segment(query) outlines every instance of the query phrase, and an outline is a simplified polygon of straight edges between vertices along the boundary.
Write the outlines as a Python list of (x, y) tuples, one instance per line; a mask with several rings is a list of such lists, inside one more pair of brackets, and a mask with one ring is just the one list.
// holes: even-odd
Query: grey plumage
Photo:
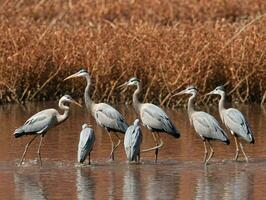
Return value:
[[(195, 86), (189, 86), (184, 90), (178, 93), (178, 95), (185, 94), (191, 94), (191, 97), (189, 98), (188, 105), (188, 113), (190, 122), (193, 126), (195, 130), (203, 140), (205, 149), (204, 163), (207, 164), (209, 160), (210, 160), (214, 153), (213, 149), (209, 141), (212, 140), (216, 140), (221, 141), (227, 144), (229, 144), (230, 143), (226, 133), (225, 132), (220, 126), (218, 122), (214, 117), (209, 114), (205, 112), (199, 111), (195, 111), (194, 108), (194, 102), (198, 91)], [(208, 152), (206, 147), (205, 140), (209, 143), (211, 151), (211, 153), (207, 160), (206, 157)]]
[(254, 140), (253, 133), (247, 121), (244, 117), (242, 113), (238, 110), (233, 108), (228, 108), (230, 109), (227, 109), (222, 112), (222, 117), (223, 115), (222, 121), (225, 123), (226, 127), (243, 139), (250, 143), (254, 143)]
[(142, 132), (140, 128), (140, 123), (139, 119), (136, 119), (133, 125), (129, 126), (125, 134), (124, 141), (125, 153), (126, 151), (127, 159), (130, 161), (136, 161), (136, 162), (140, 160), (140, 148), (142, 141)]
[(141, 80), (135, 77), (131, 78), (125, 83), (118, 87), (124, 87), (132, 85), (138, 86), (133, 95), (133, 105), (136, 112), (139, 116), (141, 120), (143, 125), (149, 129), (151, 131), (156, 144), (156, 146), (152, 148), (145, 150), (142, 151), (145, 152), (152, 150), (155, 150), (155, 161), (157, 161), (158, 151), (158, 149), (162, 147), (163, 143), (159, 135), (160, 134), (155, 135), (154, 132), (160, 133), (166, 133), (173, 136), (173, 137), (178, 138), (180, 137), (180, 133), (177, 129), (174, 124), (163, 110), (157, 106), (153, 104), (149, 103), (141, 103), (138, 98), (139, 93), (141, 92), (142, 86)]
[(24, 135), (41, 134), (45, 134), (49, 128), (53, 127), (58, 121), (57, 117), (59, 114), (59, 112), (57, 110), (53, 109), (47, 109), (37, 113), (27, 120), (24, 124), (24, 125), (16, 129), (14, 133), (15, 139)]
[[(80, 138), (78, 148), (78, 161), (79, 163), (83, 163), (85, 160), (88, 154), (92, 151), (95, 140), (95, 137), (94, 130), (87, 125), (88, 124), (83, 124), (82, 126), (82, 130), (80, 134)], [(90, 157), (89, 159), (89, 165), (90, 163)]]
[(214, 117), (209, 114), (205, 112), (198, 111), (198, 112), (193, 113), (191, 117), (192, 124), (196, 131), (202, 139), (215, 140), (219, 140), (227, 144), (230, 144), (229, 140), (226, 133), (224, 131), (220, 126), (218, 122)]
[[(128, 125), (122, 115), (115, 109), (111, 106), (105, 103), (95, 103), (95, 102), (91, 100), (89, 93), (91, 82), (91, 77), (88, 72), (87, 70), (83, 69), (76, 73), (72, 75), (71, 75), (64, 79), (65, 80), (77, 77), (85, 77), (87, 82), (87, 85), (85, 89), (84, 96), (85, 101), (87, 109), (89, 110), (96, 121), (96, 123), (105, 129), (106, 129), (109, 135), (112, 145), (112, 149), (110, 154), (110, 158), (114, 161), (114, 152), (121, 142), (119, 137), (116, 132), (124, 134), (128, 127)], [(114, 143), (111, 134), (110, 136), (110, 132), (114, 132), (115, 136), (118, 138), (118, 142), (114, 146)]]
[(216, 94), (220, 96), (219, 107), (219, 113), (222, 120), (226, 127), (230, 130), (234, 137), (236, 145), (236, 151), (235, 160), (239, 159), (238, 158), (239, 153), (238, 142), (245, 157), (246, 161), (248, 161), (248, 158), (245, 153), (242, 144), (237, 138), (241, 138), (245, 140), (250, 143), (254, 143), (255, 142), (254, 138), (253, 133), (249, 124), (243, 115), (240, 111), (234, 108), (232, 108), (226, 109), (224, 103), (225, 105), (225, 90), (223, 86), (219, 86), (214, 89), (214, 90), (207, 94)]
[(153, 104), (147, 103), (141, 105), (140, 114), (142, 122), (150, 131), (155, 132), (164, 132), (176, 138), (180, 138), (180, 134), (173, 123), (167, 115), (162, 109), (157, 106)]
[(68, 118), (69, 114), (69, 108), (67, 105), (63, 105), (66, 103), (70, 104), (71, 103), (78, 104), (76, 105), (82, 106), (73, 100), (71, 96), (67, 95), (64, 95), (59, 101), (59, 107), (65, 112), (61, 115), (57, 110), (53, 109), (47, 109), (39, 112), (34, 115), (27, 120), (24, 124), (24, 125), (16, 129), (14, 133), (15, 138), (22, 137), (20, 136), (27, 135), (35, 135), (29, 142), (25, 147), (25, 149), (20, 162), (21, 165), (26, 154), (28, 148), (33, 141), (37, 136), (41, 136), (40, 145), (39, 143), (38, 151), (39, 159), (41, 164), (42, 164), (41, 160), (40, 149), (42, 142), (42, 140), (46, 132), (53, 127), (60, 124), (66, 120)]

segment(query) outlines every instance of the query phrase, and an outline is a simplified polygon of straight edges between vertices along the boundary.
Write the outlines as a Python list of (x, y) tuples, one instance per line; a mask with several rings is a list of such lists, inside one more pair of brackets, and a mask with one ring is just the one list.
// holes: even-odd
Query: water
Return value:
[[(112, 163), (106, 161), (110, 151), (109, 137), (103, 130), (96, 125), (90, 115), (79, 108), (73, 106), (68, 121), (48, 132), (44, 139), (42, 149), (43, 167), (39, 167), (36, 157), (38, 144), (37, 140), (33, 143), (28, 152), (24, 165), (20, 167), (17, 166), (25, 144), (31, 138), (27, 137), (15, 139), (12, 134), (15, 128), (23, 124), (26, 119), (39, 110), (50, 107), (57, 107), (56, 103), (45, 103), (41, 104), (33, 104), (22, 107), (15, 105), (0, 106), (0, 129), (1, 133), (0, 146), (0, 199), (90, 199), (94, 198), (101, 199), (233, 199), (265, 199), (266, 179), (266, 133), (266, 113), (265, 108), (257, 106), (237, 106), (246, 115), (255, 133), (256, 145), (243, 144), (250, 159), (250, 163), (245, 163), (242, 156), (239, 163), (232, 161), (234, 154), (235, 147), (231, 136), (232, 145), (227, 146), (219, 142), (213, 142), (215, 154), (209, 165), (205, 167), (202, 162), (204, 150), (202, 142), (190, 126), (187, 117), (186, 110), (166, 110), (181, 132), (181, 138), (177, 139), (164, 135), (162, 136), (165, 146), (159, 151), (159, 162), (154, 165), (154, 151), (142, 155), (142, 164), (130, 164), (126, 162), (124, 150), (122, 144), (116, 152), (116, 161)], [(94, 149), (91, 155), (92, 159), (92, 166), (78, 167), (76, 163), (76, 153), (81, 125), (88, 121), (96, 131), (96, 141)], [(132, 108), (121, 107), (121, 113), (126, 114), (127, 122), (132, 123), (136, 116)], [(154, 146), (151, 134), (143, 128), (144, 138), (142, 148)], [(216, 107), (207, 111), (218, 117)]]

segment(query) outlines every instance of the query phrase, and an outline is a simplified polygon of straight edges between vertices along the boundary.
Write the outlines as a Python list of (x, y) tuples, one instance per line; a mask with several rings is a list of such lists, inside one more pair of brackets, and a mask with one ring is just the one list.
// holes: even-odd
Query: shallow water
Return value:
[[(153, 162), (155, 152), (143, 153), (141, 164), (128, 164), (125, 159), (125, 153), (122, 145), (116, 150), (116, 162), (106, 162), (111, 148), (108, 135), (96, 125), (90, 115), (82, 109), (76, 107), (72, 107), (69, 119), (63, 124), (48, 132), (44, 139), (42, 150), (43, 166), (40, 168), (36, 159), (37, 154), (38, 140), (34, 142), (30, 148), (23, 166), (19, 167), (17, 165), (26, 143), (31, 137), (15, 139), (12, 134), (15, 128), (19, 126), (34, 113), (47, 107), (57, 107), (56, 103), (43, 103), (39, 104), (32, 104), (22, 107), (15, 105), (0, 106), (0, 129), (1, 133), (0, 146), (0, 199), (90, 199), (94, 198), (101, 199), (210, 199), (260, 199), (265, 198), (266, 180), (266, 136), (265, 132), (266, 126), (266, 112), (264, 107), (252, 105), (238, 107), (247, 117), (255, 133), (256, 145), (243, 144), (250, 159), (249, 163), (244, 162), (242, 155), (239, 162), (232, 161), (235, 148), (231, 135), (232, 144), (228, 146), (218, 142), (213, 142), (215, 154), (209, 165), (205, 167), (202, 162), (204, 149), (200, 139), (189, 125), (186, 110), (165, 110), (181, 132), (181, 138), (175, 139), (167, 135), (162, 135), (165, 146), (159, 151), (159, 160), (157, 164)], [(96, 142), (91, 156), (92, 160), (92, 166), (85, 165), (81, 167), (76, 164), (76, 153), (81, 125), (86, 122), (90, 122), (96, 133)], [(131, 107), (122, 107), (118, 109), (123, 113), (129, 123), (133, 122), (136, 116)], [(142, 128), (144, 136), (142, 148), (154, 146), (151, 134), (146, 129)], [(201, 108), (213, 114), (218, 118), (216, 108), (207, 109)]]

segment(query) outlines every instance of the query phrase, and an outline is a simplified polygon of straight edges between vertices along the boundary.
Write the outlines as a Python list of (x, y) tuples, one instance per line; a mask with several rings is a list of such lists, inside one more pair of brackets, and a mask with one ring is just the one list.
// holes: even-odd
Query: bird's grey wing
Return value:
[(81, 131), (80, 136), (80, 138), (78, 148), (78, 160), (79, 162), (83, 162), (86, 158), (88, 154), (92, 149), (94, 144), (95, 138), (95, 137), (93, 129), (89, 128), (85, 128), (85, 129)]
[(142, 143), (142, 133), (140, 127), (136, 127), (134, 130), (134, 133), (132, 135), (132, 146), (133, 148), (136, 152), (137, 153), (139, 152), (141, 143)]
[(21, 129), (26, 133), (43, 133), (47, 131), (50, 127), (54, 125), (55, 114), (53, 109), (48, 109), (37, 113), (27, 120), (24, 125), (19, 129)]
[(131, 144), (131, 137), (134, 130), (134, 126), (132, 125), (128, 127), (125, 133), (124, 141), (124, 145), (125, 147), (129, 147)]
[(98, 124), (111, 129), (119, 130), (120, 132), (124, 132), (127, 130), (128, 126), (128, 125), (122, 115), (115, 109), (109, 105), (104, 103), (100, 103), (102, 104), (99, 104), (97, 109), (95, 112), (95, 118)]
[(192, 115), (192, 119), (193, 125), (196, 131), (201, 137), (206, 138), (220, 140), (225, 142), (229, 141), (228, 140), (227, 134), (224, 131), (220, 126), (217, 120), (212, 116), (207, 113), (203, 112), (197, 112), (193, 114)]
[(162, 109), (152, 104), (144, 104), (141, 110), (141, 117), (143, 124), (148, 125), (152, 128), (154, 129), (163, 130), (166, 132), (170, 133), (174, 132), (178, 133), (178, 132), (175, 126), (170, 119)]
[(249, 139), (247, 140), (252, 140), (253, 136), (253, 135), (252, 131), (247, 121), (244, 117), (242, 113), (238, 110), (233, 108), (231, 108), (224, 111), (224, 117), (223, 115), (225, 125), (232, 131), (237, 134), (244, 138)]
[(79, 148), (82, 149), (87, 149), (91, 150), (93, 146), (95, 139), (95, 135), (93, 129), (89, 128), (85, 128), (85, 129), (81, 131), (80, 136)]

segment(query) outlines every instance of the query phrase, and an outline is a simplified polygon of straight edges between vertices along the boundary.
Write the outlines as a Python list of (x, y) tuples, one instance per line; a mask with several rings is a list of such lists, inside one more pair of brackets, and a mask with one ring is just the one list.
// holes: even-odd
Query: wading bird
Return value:
[(19, 128), (15, 130), (14, 134), (15, 138), (17, 138), (26, 135), (34, 135), (34, 136), (26, 145), (20, 162), (19, 165), (21, 165), (25, 157), (27, 151), (30, 145), (37, 137), (38, 136), (40, 136), (40, 141), (38, 149), (38, 155), (40, 163), (40, 165), (42, 165), (41, 154), (40, 150), (42, 143), (43, 138), (47, 131), (51, 128), (62, 123), (63, 122), (68, 118), (69, 114), (69, 106), (65, 104), (68, 104), (73, 103), (81, 107), (81, 105), (74, 100), (73, 100), (71, 96), (67, 95), (64, 95), (59, 101), (59, 108), (65, 111), (62, 115), (55, 109), (46, 109), (37, 113), (27, 120), (24, 125)]
[(90, 154), (93, 148), (94, 143), (95, 141), (95, 137), (94, 130), (87, 125), (88, 124), (83, 124), (82, 126), (82, 130), (80, 134), (80, 138), (78, 148), (78, 161), (79, 163), (83, 163), (88, 155), (89, 155), (89, 165), (90, 163)]
[(127, 157), (128, 160), (131, 161), (140, 162), (140, 148), (142, 141), (142, 132), (140, 128), (140, 120), (138, 119), (136, 119), (133, 125), (129, 126), (125, 134), (124, 141), (124, 146)]
[[(89, 93), (91, 82), (91, 78), (89, 74), (86, 70), (82, 69), (76, 73), (67, 77), (67, 78), (63, 79), (66, 80), (77, 77), (85, 77), (87, 82), (87, 85), (85, 89), (84, 96), (85, 101), (87, 109), (89, 110), (96, 121), (98, 125), (102, 127), (107, 131), (111, 141), (112, 145), (112, 149), (110, 155), (110, 159), (114, 161), (114, 152), (121, 142), (117, 132), (121, 133), (125, 133), (126, 129), (127, 130), (128, 126), (125, 120), (121, 114), (115, 109), (111, 106), (105, 103), (95, 103), (95, 102), (91, 100)], [(110, 132), (114, 132), (114, 133), (118, 140), (118, 141), (115, 145), (111, 136)]]
[[(189, 86), (184, 90), (176, 94), (176, 95), (187, 94), (191, 94), (191, 97), (189, 98), (188, 105), (188, 114), (190, 122), (190, 123), (194, 128), (195, 130), (202, 139), (204, 144), (205, 152), (204, 158), (204, 162), (207, 166), (207, 164), (212, 157), (214, 153), (214, 151), (211, 145), (210, 140), (218, 140), (223, 142), (227, 144), (231, 144), (230, 143), (226, 133), (224, 131), (220, 126), (218, 122), (214, 117), (209, 114), (205, 112), (199, 111), (195, 111), (194, 106), (195, 99), (197, 94), (197, 89), (193, 86)], [(211, 151), (209, 156), (207, 159), (208, 151), (206, 145), (206, 141), (207, 141), (210, 147), (210, 151)]]
[(143, 124), (146, 128), (152, 132), (153, 138), (156, 144), (156, 146), (149, 149), (144, 150), (141, 152), (146, 152), (148, 151), (155, 150), (155, 162), (157, 162), (158, 153), (159, 149), (163, 146), (163, 143), (160, 137), (159, 132), (163, 132), (173, 136), (173, 137), (178, 138), (180, 137), (180, 133), (167, 115), (162, 109), (155, 105), (150, 103), (140, 103), (139, 98), (138, 100), (138, 95), (141, 91), (142, 87), (141, 81), (138, 78), (134, 77), (130, 79), (130, 80), (123, 84), (119, 86), (119, 88), (128, 86), (132, 85), (136, 85), (137, 87), (133, 95), (133, 105), (136, 112), (139, 116)]
[(214, 94), (220, 95), (219, 108), (219, 113), (222, 120), (225, 125), (230, 131), (234, 138), (236, 146), (236, 151), (235, 158), (233, 159), (237, 160), (239, 155), (239, 149), (238, 142), (240, 146), (240, 147), (247, 162), (248, 162), (248, 157), (247, 157), (242, 144), (237, 138), (241, 138), (245, 140), (250, 143), (254, 144), (254, 140), (253, 133), (247, 121), (243, 115), (240, 111), (234, 108), (231, 108), (227, 109), (224, 107), (225, 101), (225, 90), (223, 86), (219, 86), (209, 93), (207, 95)]

